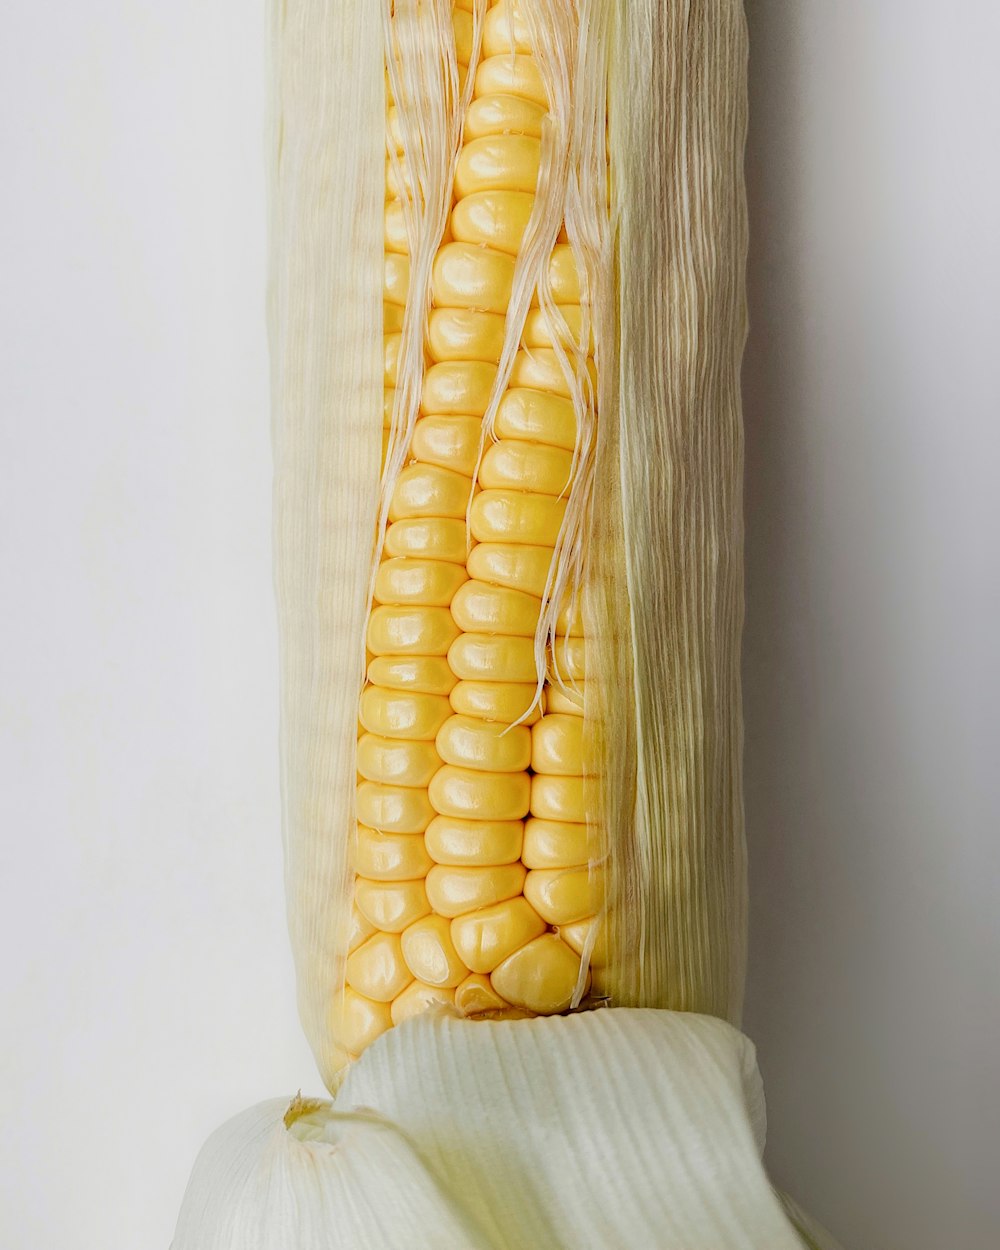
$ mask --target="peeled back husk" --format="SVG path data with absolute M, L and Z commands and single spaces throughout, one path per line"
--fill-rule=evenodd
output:
M 274 1100 L 244 1113 L 219 1129 L 202 1150 L 187 1190 L 172 1250 L 376 1250 L 506 1250 L 544 1246 L 548 1250 L 599 1250 L 625 1245 L 637 1250 L 800 1250 L 800 1242 L 763 1170 L 764 1106 L 752 1045 L 720 1020 L 691 1014 L 622 1009 L 511 1023 L 419 1017 L 385 1034 L 351 1067 L 333 1103 Z

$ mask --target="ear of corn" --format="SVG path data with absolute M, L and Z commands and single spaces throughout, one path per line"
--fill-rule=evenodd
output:
M 283 657 L 285 824 L 290 913 L 303 1019 L 326 1078 L 398 1019 L 425 1008 L 476 1015 L 559 1012 L 597 1004 L 674 1006 L 739 1018 L 744 929 L 738 673 L 741 608 L 738 369 L 743 337 L 742 89 L 720 109 L 712 93 L 744 60 L 740 6 L 712 5 L 696 38 L 680 8 L 554 0 L 387 3 L 323 14 L 321 45 L 353 70 L 309 97 L 300 67 L 319 53 L 287 15 L 277 46 L 279 123 L 273 230 L 278 585 Z

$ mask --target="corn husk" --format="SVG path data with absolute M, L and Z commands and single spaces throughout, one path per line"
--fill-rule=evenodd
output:
M 535 1250 L 599 1250 L 626 1245 L 635 1250 L 795 1250 L 802 1244 L 769 1184 L 760 1160 L 764 1135 L 763 1097 L 752 1046 L 730 1026 L 712 1018 L 659 1011 L 622 1009 L 590 1012 L 563 1019 L 485 1023 L 424 1016 L 379 1038 L 350 1069 L 333 1103 L 278 1100 L 256 1107 L 223 1126 L 205 1147 L 194 1168 L 172 1250 L 405 1250 Z

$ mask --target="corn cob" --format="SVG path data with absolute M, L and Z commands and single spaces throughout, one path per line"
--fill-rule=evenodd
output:
M 516 257 L 534 206 L 547 101 L 525 21 L 503 0 L 486 13 L 471 99 L 464 113 L 447 237 L 434 258 L 420 413 L 392 491 L 367 638 L 369 661 L 359 718 L 354 945 L 347 961 L 343 1045 L 351 1054 L 422 1004 L 455 1006 L 464 1014 L 563 1011 L 590 986 L 580 958 L 600 905 L 583 800 L 582 700 L 573 689 L 584 676 L 582 619 L 562 620 L 552 666 L 572 687 L 537 672 L 535 640 L 573 472 L 578 429 L 570 391 L 555 352 L 560 328 L 533 299 L 488 447 L 481 447 L 482 429 L 503 347 Z M 386 278 L 384 292 L 385 382 L 383 464 L 389 447 L 408 286 L 407 180 L 399 112 L 390 95 L 387 122 Z M 585 327 L 580 275 L 570 246 L 563 240 L 550 253 L 547 278 L 565 332 Z M 458 6 L 453 17 L 460 92 L 476 42 L 472 14 Z
M 390 1026 L 425 1008 L 496 1017 L 555 1013 L 598 1004 L 678 1007 L 739 1019 L 744 927 L 738 676 L 740 577 L 738 373 L 743 331 L 739 116 L 717 107 L 713 73 L 687 75 L 685 57 L 740 57 L 743 18 L 734 0 L 701 16 L 710 42 L 691 43 L 678 5 L 659 10 L 585 0 L 385 0 L 379 22 L 360 7 L 336 30 L 358 67 L 352 131 L 337 138 L 340 166 L 312 169 L 312 154 L 333 149 L 314 121 L 328 110 L 326 98 L 298 96 L 292 27 L 284 35 L 288 86 L 278 148 L 275 316 L 278 593 L 283 635 L 285 833 L 289 907 L 303 1019 L 327 1080 Z

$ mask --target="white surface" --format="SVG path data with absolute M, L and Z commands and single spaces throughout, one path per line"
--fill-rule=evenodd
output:
M 152 5 L 98 0 L 85 5 L 17 2 L 5 12 L 0 71 L 3 122 L 0 329 L 2 614 L 0 618 L 0 826 L 0 949 L 3 953 L 0 1161 L 0 1245 L 6 1250 L 164 1250 L 197 1149 L 219 1121 L 265 1096 L 319 1086 L 296 1025 L 283 911 L 277 805 L 275 629 L 269 554 L 270 461 L 263 305 L 263 11 L 261 3 Z
M 961 1250 L 1000 1245 L 1000 836 L 997 619 L 1000 614 L 1000 314 L 1000 174 L 1000 84 L 995 65 L 1000 9 L 985 0 L 945 6 L 902 0 L 751 0 L 751 335 L 746 366 L 748 605 L 745 664 L 747 794 L 752 910 L 748 1031 L 758 1041 L 768 1103 L 772 1173 L 853 1250 Z
M 3 126 L 0 321 L 4 602 L 0 624 L 3 1007 L 0 1242 L 6 1250 L 133 1250 L 166 1246 L 195 1150 L 220 1119 L 266 1096 L 318 1084 L 293 1018 L 277 841 L 275 648 L 269 560 L 269 463 L 263 318 L 262 5 L 13 2 L 0 55 Z M 912 0 L 753 2 L 752 317 L 748 386 L 749 617 L 747 643 L 748 801 L 754 894 L 749 1028 L 761 1045 L 775 1174 L 856 1250 L 960 1250 L 997 1243 L 998 966 L 996 705 L 998 366 L 997 10 L 986 0 L 941 8 Z

